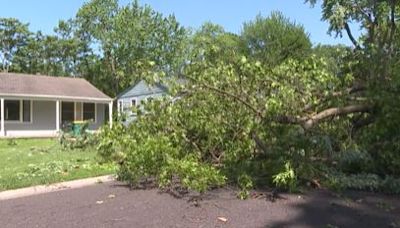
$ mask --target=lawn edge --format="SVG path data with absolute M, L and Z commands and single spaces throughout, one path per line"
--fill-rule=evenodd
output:
M 102 183 L 110 182 L 115 180 L 115 175 L 107 175 L 103 176 L 95 177 L 62 182 L 46 185 L 41 185 L 12 190 L 7 190 L 0 193 L 0 201 L 19 198 L 36 195 L 67 190 L 80 188 L 89 186 Z

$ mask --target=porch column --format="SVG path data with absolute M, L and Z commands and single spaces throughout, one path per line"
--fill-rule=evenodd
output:
M 121 113 L 121 108 L 122 110 L 121 104 L 119 100 L 117 100 L 117 116 L 120 117 Z
M 112 123 L 113 119 L 112 117 L 113 109 L 112 111 L 113 107 L 113 103 L 112 100 L 109 104 L 109 122 L 110 128 L 112 128 L 113 122 Z
M 0 119 L 1 123 L 0 132 L 0 136 L 5 136 L 5 125 L 4 121 L 5 123 L 4 108 L 4 98 L 1 98 L 0 103 L 1 121 Z
M 58 99 L 56 102 L 56 132 L 59 133 L 60 129 L 60 102 Z

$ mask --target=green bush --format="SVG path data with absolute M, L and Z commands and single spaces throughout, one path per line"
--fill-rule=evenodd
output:
M 373 171 L 373 162 L 372 158 L 369 153 L 363 151 L 351 150 L 350 150 L 338 153 L 337 157 L 339 169 L 343 172 L 351 174 L 358 173 L 367 173 Z
M 98 148 L 100 155 L 106 160 L 114 160 L 120 165 L 118 175 L 121 180 L 126 181 L 132 185 L 137 185 L 141 180 L 154 177 L 161 188 L 167 188 L 172 187 L 178 182 L 183 187 L 202 192 L 213 186 L 219 186 L 225 183 L 225 177 L 215 168 L 209 164 L 201 162 L 199 158 L 193 154 L 188 153 L 173 142 L 170 137 L 160 134 L 154 135 L 141 129 L 136 125 L 132 125 L 128 130 L 134 134 L 119 134 L 127 129 L 122 126 L 117 125 L 112 130 L 103 128 L 101 140 Z
M 293 169 L 289 161 L 285 165 L 285 169 L 281 172 L 273 176 L 273 183 L 277 186 L 282 188 L 287 189 L 291 192 L 295 190 L 297 183 L 295 171 Z
M 245 199 L 249 197 L 250 193 L 249 190 L 251 190 L 254 186 L 253 187 L 253 182 L 252 178 L 248 175 L 247 174 L 243 174 L 239 176 L 237 182 L 240 188 L 240 192 L 238 193 L 238 197 L 241 199 Z

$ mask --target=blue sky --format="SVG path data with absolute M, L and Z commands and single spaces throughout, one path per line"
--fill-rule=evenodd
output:
M 304 4 L 302 0 L 200 0 L 140 0 L 140 4 L 147 4 L 165 15 L 174 13 L 180 23 L 187 27 L 198 28 L 203 22 L 208 21 L 222 25 L 226 30 L 231 32 L 240 33 L 243 22 L 254 19 L 257 14 L 265 16 L 269 15 L 273 11 L 280 11 L 293 20 L 303 25 L 310 34 L 311 39 L 313 43 L 335 44 L 340 43 L 351 45 L 347 37 L 340 38 L 336 38 L 327 34 L 328 24 L 320 21 L 321 15 L 321 9 L 318 7 L 312 8 L 308 5 Z M 0 0 L 0 17 L 14 17 L 26 23 L 30 23 L 30 29 L 34 31 L 40 30 L 46 33 L 52 33 L 53 29 L 57 24 L 60 19 L 68 19 L 74 16 L 85 0 Z M 130 0 L 122 0 L 120 4 L 126 4 Z M 355 35 L 360 34 L 356 30 Z

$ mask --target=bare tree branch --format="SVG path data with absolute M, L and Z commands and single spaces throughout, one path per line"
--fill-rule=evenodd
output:
M 281 115 L 282 116 L 277 116 L 272 120 L 279 123 L 286 124 L 298 124 L 302 126 L 303 128 L 307 130 L 312 128 L 313 127 L 321 121 L 328 118 L 336 116 L 341 116 L 353 113 L 366 112 L 372 111 L 371 110 L 373 106 L 371 105 L 361 104 L 359 105 L 351 105 L 343 107 L 341 107 L 329 108 L 311 116 L 312 117 L 297 117 Z
M 388 54 L 390 57 L 392 50 L 392 45 L 395 33 L 396 33 L 396 21 L 395 23 L 396 0 L 391 0 L 390 3 L 391 12 L 390 13 L 390 25 L 391 23 L 390 29 L 390 33 L 388 43 L 388 48 L 389 52 Z
M 362 105 L 351 105 L 344 107 L 342 107 L 330 108 L 318 113 L 307 120 L 303 123 L 302 124 L 303 128 L 308 129 L 312 128 L 314 125 L 325 119 L 330 117 L 337 116 L 345 115 L 353 113 L 366 112 L 370 111 L 373 107 L 370 105 L 360 104 Z
M 356 48 L 357 49 L 361 49 L 360 45 L 359 44 L 356 40 L 352 34 L 351 30 L 347 22 L 346 24 L 345 22 L 344 27 L 346 32 L 351 41 L 354 45 Z

